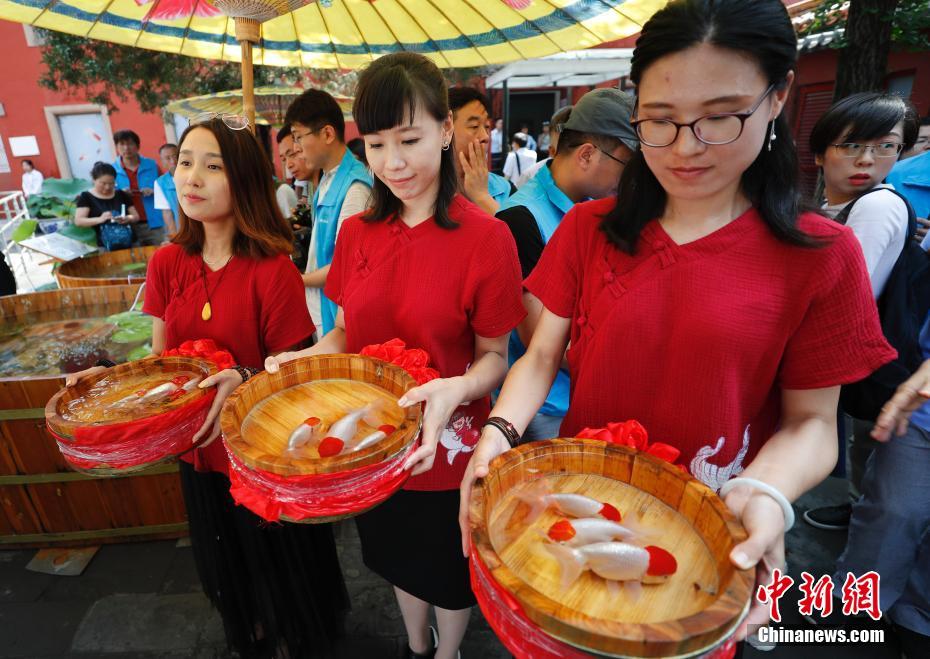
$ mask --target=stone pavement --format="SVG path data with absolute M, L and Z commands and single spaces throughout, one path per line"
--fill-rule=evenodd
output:
M 103 546 L 80 577 L 43 575 L 25 570 L 34 550 L 0 550 L 0 657 L 89 659 L 228 658 L 221 622 L 201 592 L 189 545 L 184 540 L 148 542 Z M 337 537 L 343 569 L 353 606 L 347 622 L 347 637 L 338 649 L 340 658 L 372 659 L 401 657 L 406 644 L 402 621 L 389 586 L 363 566 L 354 523 L 348 522 L 337 525 Z M 815 530 L 800 521 L 788 537 L 790 574 L 799 582 L 802 569 L 819 576 L 829 572 L 845 541 L 845 534 Z M 744 656 L 748 659 L 896 659 L 899 655 L 890 639 L 884 646 L 854 646 L 780 647 L 764 653 L 748 647 Z M 464 659 L 503 659 L 509 656 L 476 609 L 461 652 Z M 843 501 L 845 482 L 831 479 L 798 501 L 798 511 L 818 505 Z M 790 601 L 781 601 L 786 624 L 801 624 L 795 605 Z

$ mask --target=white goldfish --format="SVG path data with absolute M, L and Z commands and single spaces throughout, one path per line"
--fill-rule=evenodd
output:
M 661 583 L 677 571 L 677 562 L 673 555 L 664 549 L 654 546 L 641 547 L 621 542 L 599 542 L 579 547 L 573 547 L 557 544 L 547 544 L 546 548 L 560 564 L 563 588 L 569 587 L 587 569 L 607 580 L 618 582 L 634 582 L 650 584 Z

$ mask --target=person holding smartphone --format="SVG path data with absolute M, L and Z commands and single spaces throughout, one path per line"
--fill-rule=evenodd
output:
M 140 219 L 130 196 L 122 190 L 116 189 L 115 181 L 117 173 L 113 166 L 104 162 L 96 162 L 91 171 L 93 185 L 92 189 L 82 192 L 77 199 L 77 209 L 74 220 L 76 226 L 93 227 L 97 236 L 97 244 L 107 251 L 130 247 L 132 243 L 132 233 L 130 225 L 138 223 Z

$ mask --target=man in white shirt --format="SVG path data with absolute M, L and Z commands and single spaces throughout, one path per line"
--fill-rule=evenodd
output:
M 491 164 L 492 171 L 497 172 L 501 170 L 501 162 L 503 158 L 503 119 L 497 119 L 494 124 L 494 128 L 490 132 L 490 142 Z
M 512 139 L 512 150 L 507 156 L 503 171 L 504 178 L 512 182 L 519 187 L 518 181 L 521 180 L 523 173 L 528 171 L 535 165 L 537 156 L 535 152 L 527 148 L 527 141 L 528 137 L 525 133 L 517 132 Z
M 33 162 L 27 159 L 22 161 L 22 190 L 26 197 L 32 195 L 41 193 L 42 186 L 44 179 L 42 173 L 35 169 Z

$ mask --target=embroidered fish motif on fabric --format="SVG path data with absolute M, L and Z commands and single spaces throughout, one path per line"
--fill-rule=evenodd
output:
M 697 451 L 690 464 L 690 473 L 715 491 L 719 490 L 722 485 L 736 475 L 743 471 L 742 463 L 748 451 L 750 436 L 750 428 L 748 424 L 744 431 L 740 450 L 731 462 L 723 466 L 710 463 L 709 460 L 718 454 L 726 442 L 726 438 L 721 435 L 713 447 L 709 445 L 703 447 Z

